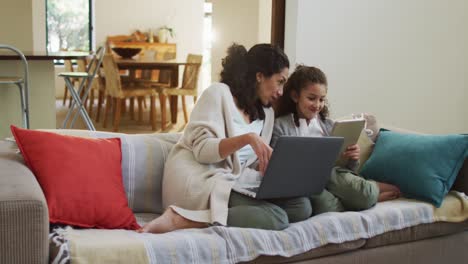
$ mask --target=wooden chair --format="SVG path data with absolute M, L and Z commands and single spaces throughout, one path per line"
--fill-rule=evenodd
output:
M 103 62 L 105 82 L 107 97 L 103 127 L 106 128 L 107 119 L 111 106 L 111 101 L 114 108 L 113 127 L 113 131 L 118 131 L 122 112 L 122 106 L 126 98 L 143 98 L 150 95 L 150 123 L 153 130 L 156 130 L 156 111 L 155 102 L 157 94 L 156 90 L 149 85 L 137 84 L 133 84 L 123 85 L 120 77 L 118 67 L 112 54 L 106 54 L 104 57 Z
M 166 100 L 167 96 L 181 96 L 185 123 L 189 122 L 188 121 L 188 115 L 186 103 L 185 96 L 193 96 L 194 100 L 194 103 L 196 103 L 198 92 L 197 86 L 199 73 L 202 61 L 202 55 L 189 54 L 187 58 L 187 63 L 195 63 L 193 64 L 187 64 L 184 69 L 183 76 L 182 85 L 179 87 L 166 87 L 162 86 L 154 85 L 157 89 L 159 95 L 161 107 L 162 125 L 162 130 L 164 130 L 166 125 Z

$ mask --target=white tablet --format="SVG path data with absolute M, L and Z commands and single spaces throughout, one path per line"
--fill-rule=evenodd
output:
M 340 151 L 340 155 L 348 146 L 353 145 L 357 143 L 362 131 L 365 126 L 365 119 L 352 119 L 354 120 L 349 120 L 337 121 L 335 122 L 331 132 L 331 136 L 344 137 L 344 142 Z

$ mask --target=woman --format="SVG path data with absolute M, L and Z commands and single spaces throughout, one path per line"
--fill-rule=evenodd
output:
M 285 228 L 292 222 L 304 220 L 311 215 L 310 201 L 306 198 L 278 199 L 265 201 L 253 199 L 230 190 L 238 182 L 256 184 L 265 171 L 272 151 L 269 145 L 272 134 L 274 119 L 271 103 L 281 97 L 288 74 L 289 62 L 287 57 L 280 49 L 269 44 L 257 44 L 248 51 L 242 46 L 234 44 L 228 50 L 228 54 L 222 61 L 221 83 L 215 83 L 206 89 L 193 109 L 190 120 L 181 139 L 173 148 L 165 165 L 163 184 L 163 205 L 168 208 L 162 215 L 143 227 L 141 232 L 161 233 L 184 228 L 204 227 L 217 224 L 222 225 L 280 230 Z

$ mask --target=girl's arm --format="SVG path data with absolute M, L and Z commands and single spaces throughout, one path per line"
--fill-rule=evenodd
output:
M 356 145 L 347 146 L 349 147 L 341 154 L 348 159 L 348 161 L 345 167 L 355 172 L 357 172 L 357 170 L 359 167 L 360 161 L 359 163 L 360 152 L 360 148 L 358 144 L 354 144 Z
M 275 120 L 275 122 L 273 130 L 272 137 L 270 142 L 270 146 L 273 148 L 274 148 L 276 144 L 278 139 L 280 136 L 284 136 L 286 134 L 284 130 L 280 124 L 280 123 Z

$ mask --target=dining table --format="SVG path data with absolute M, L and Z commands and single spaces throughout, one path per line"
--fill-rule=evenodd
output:
M 135 56 L 137 57 L 129 59 L 125 58 L 116 58 L 116 62 L 119 69 L 124 70 L 130 70 L 130 76 L 134 75 L 135 70 L 154 70 L 167 71 L 169 76 L 169 86 L 175 89 L 179 87 L 179 70 L 180 66 L 191 65 L 200 65 L 200 63 L 194 63 L 188 62 L 179 58 L 168 60 L 164 60 L 153 58 Z M 170 96 L 169 100 L 170 104 L 171 121 L 173 124 L 177 123 L 177 118 L 178 96 Z

